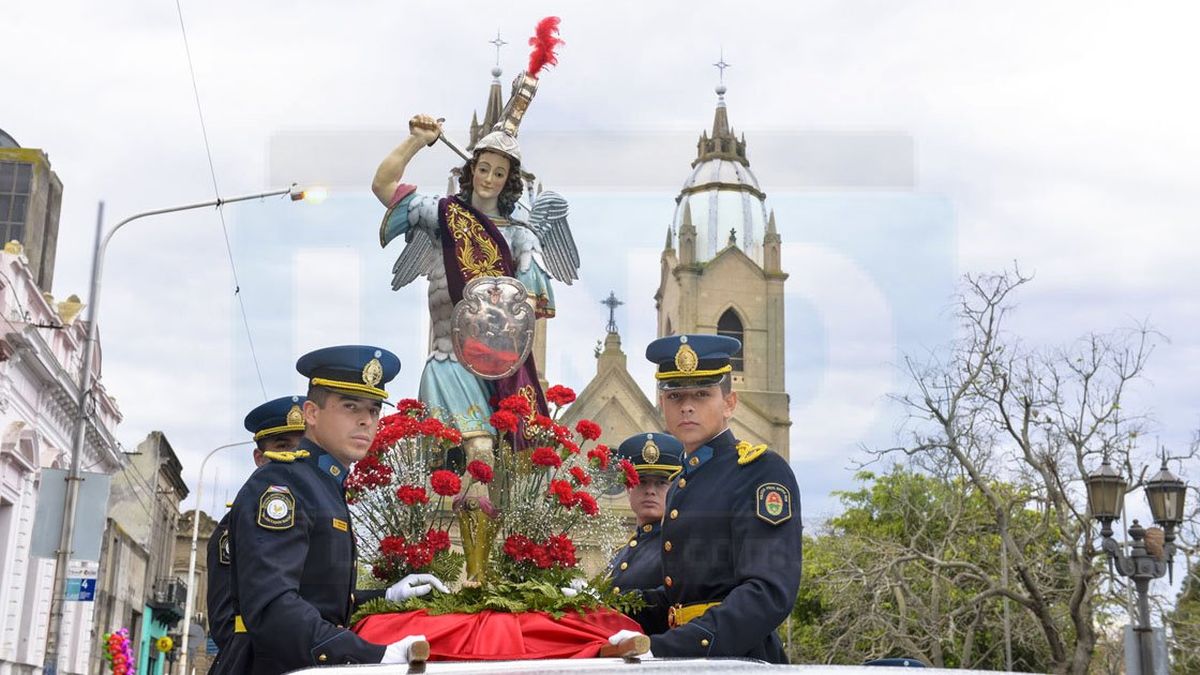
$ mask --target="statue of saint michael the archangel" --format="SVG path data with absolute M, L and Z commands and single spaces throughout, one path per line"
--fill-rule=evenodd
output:
M 392 288 L 397 291 L 421 275 L 429 280 L 428 301 L 431 320 L 431 349 L 421 377 L 419 397 L 433 413 L 462 432 L 468 461 L 490 453 L 494 432 L 489 422 L 492 402 L 517 393 L 531 401 L 531 416 L 548 413 L 531 350 L 536 319 L 554 317 L 555 307 L 551 278 L 569 284 L 578 278 L 579 256 L 567 222 L 568 203 L 557 193 L 542 190 L 527 209 L 521 201 L 523 187 L 518 127 L 538 87 L 538 75 L 546 65 L 554 65 L 558 18 L 549 16 L 538 24 L 528 69 L 514 79 L 511 96 L 490 133 L 479 139 L 468 155 L 444 137 L 441 121 L 420 113 L 409 120 L 410 135 L 380 163 L 371 190 L 388 209 L 380 227 L 381 246 L 403 236 L 405 244 L 393 268 Z M 444 196 L 424 194 L 402 180 L 406 166 L 418 151 L 441 140 L 465 160 L 458 178 L 459 192 Z M 523 447 L 520 429 L 513 438 L 516 449 Z

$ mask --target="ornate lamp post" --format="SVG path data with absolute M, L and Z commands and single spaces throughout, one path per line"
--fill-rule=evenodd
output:
M 1111 569 L 1134 582 L 1138 597 L 1138 624 L 1133 628 L 1138 636 L 1141 672 L 1146 674 L 1153 673 L 1153 633 L 1150 622 L 1148 588 L 1150 581 L 1172 573 L 1175 529 L 1183 520 L 1186 484 L 1169 471 L 1164 457 L 1160 471 L 1147 483 L 1145 490 L 1155 523 L 1162 527 L 1145 530 L 1135 518 L 1127 533 L 1132 542 L 1128 556 L 1123 551 L 1123 546 L 1113 539 L 1112 522 L 1120 516 L 1128 483 L 1105 457 L 1101 467 L 1087 477 L 1089 506 L 1093 516 L 1101 523 L 1102 548 L 1109 556 Z

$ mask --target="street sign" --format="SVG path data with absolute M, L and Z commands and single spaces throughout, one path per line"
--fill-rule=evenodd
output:
M 95 600 L 95 591 L 99 565 L 97 561 L 81 560 L 70 560 L 68 564 L 65 592 L 65 600 L 72 601 L 90 602 Z
M 71 553 L 78 558 L 99 559 L 106 524 L 111 477 L 101 473 L 81 472 L 82 479 L 76 510 L 76 522 Z M 62 469 L 44 468 L 41 473 L 31 545 L 31 554 L 37 557 L 54 559 L 59 548 L 66 494 L 66 479 L 68 472 Z

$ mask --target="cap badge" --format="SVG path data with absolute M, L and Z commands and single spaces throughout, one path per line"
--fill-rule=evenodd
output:
M 376 358 L 372 358 L 364 367 L 362 371 L 362 378 L 364 383 L 372 387 L 376 387 L 382 379 L 383 371 L 380 361 Z
M 698 355 L 690 346 L 682 342 L 674 357 L 674 362 L 677 370 L 683 373 L 691 373 L 695 371 L 698 365 Z
M 299 405 L 294 404 L 286 415 L 286 426 L 299 426 L 304 423 L 301 409 Z
M 642 457 L 645 462 L 649 464 L 655 464 L 660 457 L 660 451 L 657 445 L 651 440 L 647 440 L 644 445 L 642 451 Z

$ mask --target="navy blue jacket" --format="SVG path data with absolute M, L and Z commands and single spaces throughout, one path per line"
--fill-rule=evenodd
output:
M 801 578 L 802 548 L 800 500 L 794 475 L 785 459 L 769 450 L 746 464 L 740 464 L 736 438 L 728 430 L 685 457 L 683 471 L 668 491 L 662 531 L 662 586 L 644 593 L 650 607 L 721 602 L 698 618 L 651 638 L 651 651 L 658 657 L 748 657 L 775 663 L 787 663 L 776 628 L 783 623 L 793 608 Z
M 640 526 L 621 549 L 615 555 L 609 564 L 610 575 L 614 589 L 620 592 L 653 589 L 662 585 L 662 553 L 661 523 L 654 523 Z M 642 612 L 636 617 L 642 624 L 643 631 L 648 635 L 665 631 L 666 627 L 664 610 L 656 612 L 651 609 Z
M 346 627 L 355 605 L 356 549 L 343 486 L 347 468 L 306 437 L 298 447 L 311 455 L 291 462 L 274 461 L 256 470 L 236 497 L 230 518 L 233 598 L 249 632 L 236 634 L 226 654 L 219 658 L 213 672 L 273 675 L 307 667 L 354 663 L 379 663 L 386 648 L 363 640 Z
M 231 592 L 231 566 L 230 543 L 228 537 L 228 524 L 231 512 L 227 512 L 213 531 L 208 541 L 206 553 L 207 567 L 207 600 L 209 635 L 214 641 L 219 652 L 226 650 L 233 635 L 235 613 Z

